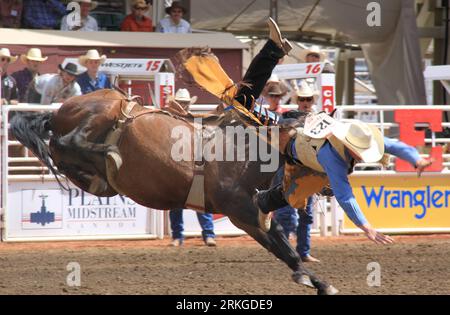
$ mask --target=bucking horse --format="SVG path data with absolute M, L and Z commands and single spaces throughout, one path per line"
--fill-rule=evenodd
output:
M 11 132 L 17 140 L 32 151 L 55 176 L 62 188 L 68 189 L 64 177 L 85 191 L 98 196 L 124 195 L 144 206 L 156 209 L 191 208 L 196 210 L 222 214 L 229 217 L 233 224 L 247 233 L 265 248 L 288 265 L 293 272 L 291 277 L 295 282 L 317 289 L 318 294 L 336 294 L 337 290 L 305 268 L 299 256 L 282 232 L 282 228 L 273 220 L 269 231 L 265 232 L 258 224 L 258 210 L 253 201 L 256 189 L 267 189 L 279 165 L 262 171 L 267 160 L 263 161 L 260 154 L 252 154 L 252 140 L 257 139 L 260 147 L 265 145 L 275 153 L 276 160 L 283 164 L 286 144 L 295 133 L 295 128 L 301 126 L 302 120 L 298 119 L 277 127 L 277 136 L 255 122 L 256 118 L 238 106 L 230 106 L 226 109 L 220 106 L 211 113 L 195 115 L 172 108 L 162 109 L 145 107 L 135 98 L 115 89 L 106 89 L 67 99 L 57 111 L 40 113 L 22 112 L 16 114 L 11 121 Z M 221 147 L 228 155 L 230 150 L 235 159 L 211 159 L 206 156 L 196 156 L 199 139 L 201 152 L 209 147 L 216 155 Z M 234 141 L 236 134 L 226 132 L 229 127 L 244 127 L 249 132 L 239 141 Z M 178 155 L 179 148 L 191 148 Z M 183 131 L 174 137 L 174 130 Z M 304 173 L 315 172 L 305 168 Z M 237 157 L 243 148 L 245 153 Z

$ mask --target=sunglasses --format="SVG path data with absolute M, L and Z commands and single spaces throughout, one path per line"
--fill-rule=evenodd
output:
M 313 100 L 313 97 L 298 97 L 298 101 L 303 102 L 305 101 L 310 102 Z
M 10 59 L 6 57 L 1 57 L 0 60 L 2 62 L 9 62 Z
M 147 9 L 146 7 L 134 7 L 135 10 L 142 10 L 143 11 Z
M 269 97 L 274 98 L 281 98 L 281 95 L 275 95 L 271 94 L 273 95 L 269 95 Z

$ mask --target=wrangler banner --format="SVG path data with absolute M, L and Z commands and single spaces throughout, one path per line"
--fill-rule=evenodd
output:
M 429 232 L 450 231 L 450 175 L 423 175 L 420 179 L 413 173 L 399 176 L 351 176 L 350 180 L 354 194 L 364 214 L 373 227 L 381 231 L 392 232 Z M 344 233 L 360 231 L 344 213 Z

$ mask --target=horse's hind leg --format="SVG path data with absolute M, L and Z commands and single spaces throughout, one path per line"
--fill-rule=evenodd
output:
M 253 212 L 249 211 L 250 212 L 239 211 L 243 214 L 253 213 L 254 215 L 251 220 L 248 216 L 240 216 L 240 218 L 229 216 L 230 220 L 239 228 L 244 230 L 264 247 L 271 252 L 278 258 L 285 262 L 294 272 L 292 277 L 295 282 L 311 287 L 315 287 L 318 291 L 318 294 L 336 294 L 338 291 L 332 286 L 323 281 L 319 280 L 314 274 L 304 268 L 304 267 L 299 256 L 286 237 L 282 232 L 282 229 L 280 225 L 273 221 L 269 232 L 265 232 L 257 226 L 256 213 L 256 208 Z

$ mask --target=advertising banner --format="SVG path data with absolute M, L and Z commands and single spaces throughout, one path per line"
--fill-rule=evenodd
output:
M 374 228 L 387 231 L 427 231 L 450 230 L 450 176 L 437 176 L 423 175 L 420 179 L 414 174 L 398 176 L 350 176 L 350 181 L 357 201 L 366 217 Z M 344 214 L 344 232 L 358 229 Z
M 9 190 L 8 195 L 7 210 L 5 214 L 6 240 L 13 240 L 17 238 L 65 238 L 85 236 L 97 237 L 102 236 L 120 236 L 124 237 L 142 235 L 150 235 L 151 220 L 149 211 L 154 211 L 138 204 L 126 197 L 118 195 L 111 197 L 97 197 L 72 186 L 69 191 L 62 190 L 55 182 L 38 183 L 34 182 L 10 182 L 8 186 Z

